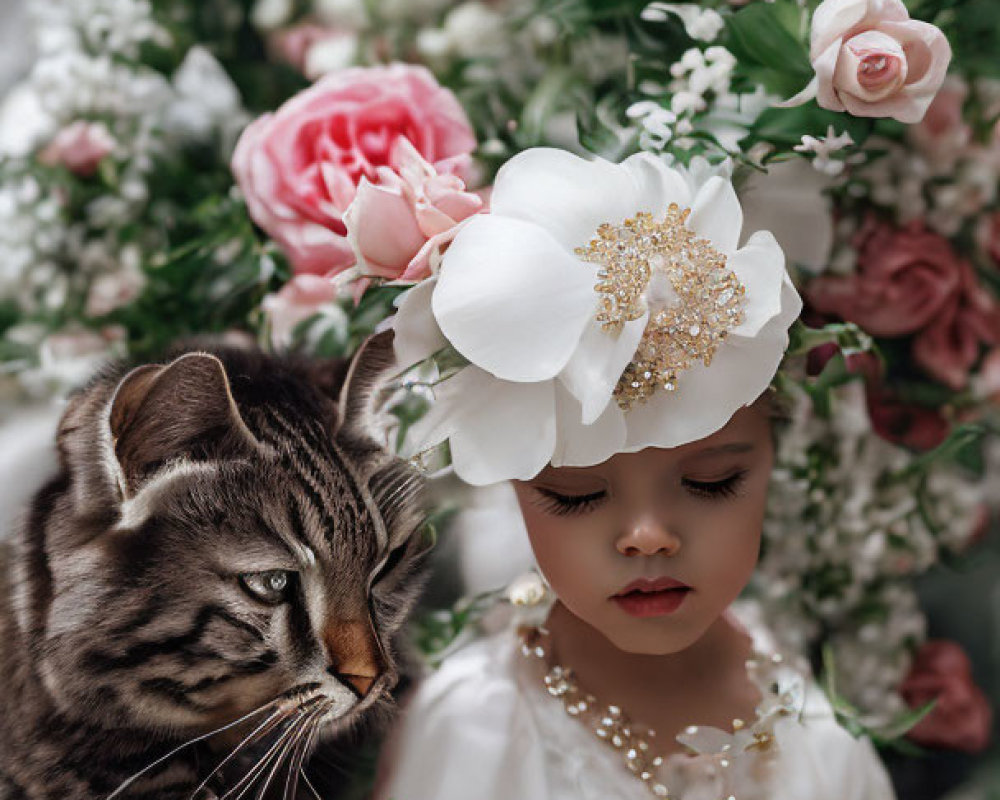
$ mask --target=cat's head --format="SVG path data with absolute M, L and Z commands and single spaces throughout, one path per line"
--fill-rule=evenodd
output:
M 391 344 L 383 337 L 369 343 L 344 373 L 245 351 L 195 352 L 97 381 L 72 403 L 60 426 L 59 449 L 69 483 L 50 516 L 46 536 L 46 563 L 28 565 L 36 573 L 21 582 L 20 614 L 33 635 L 36 661 L 46 686 L 64 709 L 108 724 L 191 733 L 218 727 L 286 693 L 322 700 L 328 720 L 350 720 L 385 696 L 398 677 L 392 641 L 417 593 L 424 534 L 418 475 L 374 441 L 367 429 L 373 380 L 391 364 Z

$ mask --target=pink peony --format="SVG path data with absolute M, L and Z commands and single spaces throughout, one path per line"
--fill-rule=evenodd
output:
M 337 291 L 333 282 L 328 278 L 310 274 L 304 274 L 293 277 L 277 294 L 266 295 L 262 303 L 262 308 L 269 322 L 272 342 L 279 349 L 287 347 L 292 343 L 294 330 L 298 324 L 318 313 L 322 307 L 334 302 L 337 298 Z
M 1000 343 L 1000 309 L 992 296 L 980 285 L 972 267 L 967 262 L 961 262 L 961 286 L 928 325 L 918 333 L 913 343 L 913 355 L 916 362 L 930 375 L 955 390 L 963 389 L 968 383 L 970 371 L 979 359 L 983 345 L 995 346 Z
M 807 295 L 815 310 L 854 322 L 875 336 L 902 336 L 921 330 L 937 317 L 959 290 L 962 279 L 962 263 L 946 238 L 926 230 L 919 221 L 903 229 L 896 229 L 882 223 L 870 223 L 858 241 L 858 272 L 850 276 L 821 277 L 807 286 Z
M 345 222 L 364 274 L 392 280 L 418 281 L 431 275 L 434 260 L 457 233 L 463 221 L 483 209 L 484 204 L 479 195 L 465 191 L 465 185 L 459 177 L 449 173 L 439 174 L 405 138 L 399 138 L 390 157 L 395 169 L 381 167 L 378 171 L 378 184 L 362 179 L 354 201 L 344 216 Z
M 824 0 L 816 10 L 812 22 L 810 57 L 816 74 L 817 100 L 821 107 L 836 111 L 846 111 L 859 117 L 892 117 L 904 123 L 915 123 L 920 121 L 944 80 L 951 55 L 951 48 L 944 34 L 931 24 L 911 19 L 902 0 Z
M 927 642 L 920 648 L 910 672 L 900 689 L 900 693 L 911 708 L 918 708 L 933 700 L 937 702 L 932 711 L 907 734 L 911 740 L 928 747 L 951 749 L 974 753 L 983 751 L 989 743 L 992 715 L 988 700 L 981 690 L 973 683 L 970 662 L 962 648 L 954 642 L 943 640 L 933 640 Z
M 52 140 L 38 155 L 39 161 L 50 166 L 61 165 L 80 177 L 89 177 L 95 173 L 101 161 L 112 152 L 117 143 L 104 124 L 79 120 L 59 131 Z
M 462 174 L 476 141 L 468 119 L 452 93 L 438 84 L 429 71 L 421 67 L 398 64 L 384 67 L 354 68 L 331 74 L 289 100 L 281 108 L 254 121 L 241 135 L 231 164 L 252 218 L 285 249 L 297 273 L 324 274 L 353 266 L 354 254 L 347 239 L 343 213 L 354 199 L 361 178 L 375 179 L 379 167 L 390 166 L 394 145 L 400 137 L 408 138 L 421 156 L 441 171 Z

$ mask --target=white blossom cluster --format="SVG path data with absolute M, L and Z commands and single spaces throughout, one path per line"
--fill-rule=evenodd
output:
M 146 212 L 155 192 L 148 179 L 158 162 L 170 160 L 182 145 L 219 135 L 223 146 L 231 146 L 245 118 L 236 89 L 218 62 L 204 48 L 193 47 L 171 80 L 135 60 L 144 41 L 169 46 L 170 38 L 153 17 L 149 0 L 40 0 L 31 6 L 37 25 L 37 59 L 26 79 L 0 104 L 0 155 L 6 158 L 0 183 L 0 296 L 14 301 L 25 315 L 53 313 L 67 307 L 79 307 L 86 317 L 100 317 L 135 298 L 143 286 L 142 264 L 164 244 L 153 226 L 144 225 L 141 238 L 123 237 L 123 232 Z M 104 188 L 98 195 L 89 189 L 84 207 L 70 207 L 70 193 L 60 179 L 47 178 L 41 165 L 61 159 L 48 153 L 62 137 L 82 127 L 90 125 L 90 142 L 105 149 L 101 176 L 88 184 Z M 7 337 L 25 347 L 39 337 L 30 322 Z M 89 145 L 79 139 L 65 149 L 77 153 Z
M 853 177 L 865 185 L 872 200 L 879 205 L 892 210 L 897 222 L 902 225 L 917 219 L 924 219 L 930 228 L 947 237 L 955 236 L 966 223 L 976 220 L 996 199 L 997 187 L 1000 177 L 1000 147 L 968 146 L 952 159 L 937 162 L 927 153 L 887 140 L 869 142 L 870 147 L 884 151 L 884 155 L 874 158 L 855 172 Z
M 771 609 L 777 629 L 789 647 L 807 651 L 822 634 L 833 643 L 841 692 L 867 714 L 892 715 L 902 702 L 895 693 L 908 668 L 911 651 L 924 637 L 923 621 L 908 579 L 928 569 L 946 552 L 963 550 L 976 530 L 984 502 L 984 490 L 944 462 L 914 471 L 912 455 L 874 435 L 868 419 L 862 383 L 855 381 L 834 391 L 834 407 L 828 418 L 818 415 L 805 392 L 796 397 L 791 420 L 780 436 L 766 522 L 764 552 L 754 587 Z
M 30 5 L 37 24 L 37 46 L 42 57 L 67 52 L 78 52 L 96 55 L 122 56 L 128 59 L 136 59 L 144 42 L 152 41 L 165 46 L 171 42 L 168 32 L 154 20 L 150 0 L 41 0 Z

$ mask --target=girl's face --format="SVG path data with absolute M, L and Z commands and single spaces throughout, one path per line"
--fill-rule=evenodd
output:
M 515 490 L 539 567 L 563 605 L 625 652 L 662 655 L 682 651 L 697 641 L 736 598 L 749 579 L 757 561 L 773 452 L 770 422 L 762 403 L 739 410 L 725 427 L 705 439 L 674 448 L 651 448 L 635 453 L 616 455 L 598 466 L 547 468 L 530 481 L 515 482 Z

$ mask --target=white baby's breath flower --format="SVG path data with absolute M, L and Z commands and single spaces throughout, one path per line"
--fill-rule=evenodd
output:
M 830 125 L 825 136 L 817 138 L 809 135 L 802 136 L 801 143 L 793 148 L 796 152 L 816 154 L 813 160 L 813 167 L 825 175 L 834 176 L 839 175 L 845 167 L 845 162 L 840 159 L 834 159 L 830 156 L 854 144 L 854 140 L 848 131 L 836 136 L 834 126 Z
M 275 30 L 286 24 L 291 18 L 294 8 L 293 0 L 257 0 L 251 12 L 251 21 L 258 30 L 265 31 Z
M 666 20 L 668 14 L 674 14 L 681 19 L 689 36 L 694 39 L 708 42 L 716 39 L 724 27 L 724 22 L 721 16 L 713 9 L 705 9 L 693 4 L 687 4 L 683 5 L 659 2 L 652 2 L 641 13 L 642 19 L 649 21 L 661 21 Z
M 536 606 L 544 600 L 547 592 L 545 583 L 537 572 L 531 571 L 516 578 L 506 589 L 506 597 L 513 606 Z
M 643 129 L 640 135 L 640 148 L 647 150 L 662 151 L 674 136 L 673 126 L 678 123 L 677 115 L 672 111 L 666 109 L 652 101 L 641 101 L 631 105 L 625 113 L 629 119 L 638 120 Z M 687 127 L 683 130 L 677 125 L 678 133 L 690 133 L 690 122 L 683 120 Z

